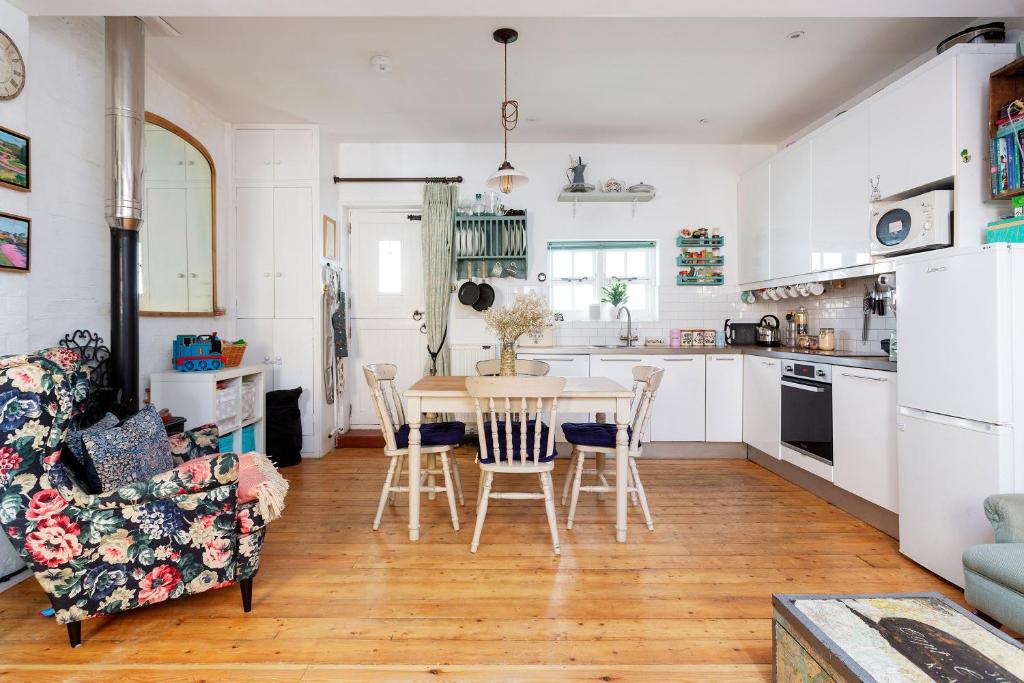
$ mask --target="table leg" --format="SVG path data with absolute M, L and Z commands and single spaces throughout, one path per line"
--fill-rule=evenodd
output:
M 408 480 L 409 518 L 409 540 L 416 541 L 419 537 L 421 443 L 420 423 L 421 419 L 421 403 L 419 398 L 413 397 L 408 399 L 407 403 L 409 426 Z
M 615 421 L 617 426 L 616 441 L 616 480 L 615 484 L 616 502 L 616 541 L 625 543 L 627 534 L 627 500 L 629 475 L 628 474 L 628 451 L 629 447 L 627 427 L 630 416 L 630 401 L 626 399 L 616 399 Z

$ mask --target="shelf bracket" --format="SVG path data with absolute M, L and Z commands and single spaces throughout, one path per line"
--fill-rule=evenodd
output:
M 637 209 L 638 201 L 634 198 L 632 202 L 631 211 L 631 218 L 635 218 Z
M 574 199 L 572 203 L 572 218 L 575 219 L 576 217 L 577 210 L 578 204 L 578 199 Z

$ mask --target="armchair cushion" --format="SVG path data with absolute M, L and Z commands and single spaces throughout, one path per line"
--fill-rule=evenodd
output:
M 562 428 L 567 441 L 576 446 L 584 446 L 616 448 L 617 425 L 613 424 L 601 423 L 563 423 Z M 628 438 L 632 440 L 632 427 L 627 427 Z
M 69 433 L 66 444 L 69 450 L 76 460 L 84 466 L 88 457 L 86 447 L 83 441 L 83 435 L 87 433 L 91 434 L 104 431 L 111 428 L 116 427 L 119 423 L 119 419 L 111 413 L 107 413 L 104 417 L 91 426 L 78 430 L 74 430 Z
M 1007 544 L 996 543 L 975 545 L 964 551 L 963 560 L 965 572 L 973 572 L 1009 589 L 1024 594 L 1024 544 L 1011 543 Z
M 112 490 L 135 482 L 144 480 L 173 468 L 174 464 L 166 431 L 155 407 L 148 406 L 136 414 L 126 419 L 118 426 L 104 431 L 82 432 L 82 439 L 86 446 L 88 455 L 86 470 L 90 486 L 95 489 L 94 475 L 98 480 L 100 491 Z
M 989 496 L 985 501 L 984 506 L 985 514 L 995 529 L 995 539 L 997 543 L 1024 543 L 1024 494 L 1001 494 Z

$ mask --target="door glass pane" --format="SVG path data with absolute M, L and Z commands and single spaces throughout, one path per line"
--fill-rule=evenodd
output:
M 382 294 L 397 294 L 402 292 L 402 275 L 401 242 L 397 240 L 383 240 L 378 243 L 378 292 Z

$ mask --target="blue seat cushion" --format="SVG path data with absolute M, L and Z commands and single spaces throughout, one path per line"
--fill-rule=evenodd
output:
M 567 441 L 576 446 L 586 446 L 616 448 L 617 425 L 607 423 L 563 423 L 562 428 Z M 632 439 L 632 427 L 627 427 L 628 438 Z
M 458 421 L 452 422 L 426 423 L 421 425 L 420 429 L 421 437 L 421 446 L 457 446 L 465 435 L 465 424 Z M 408 424 L 403 424 L 395 433 L 397 448 L 402 449 L 408 448 L 410 428 Z
M 549 437 L 549 427 L 542 422 L 540 430 L 541 442 L 541 451 L 537 461 L 543 463 L 551 462 L 557 455 L 557 449 L 553 449 L 550 456 L 546 455 L 547 442 Z M 478 462 L 482 464 L 496 464 L 493 451 L 493 445 L 491 421 L 485 421 L 484 426 L 488 451 L 486 459 L 478 452 Z M 526 458 L 532 462 L 536 435 L 536 420 L 528 420 L 526 434 Z M 519 461 L 522 457 L 521 446 L 522 422 L 512 422 L 513 449 L 512 458 Z M 508 462 L 506 436 L 505 432 L 506 426 L 505 421 L 498 421 L 497 425 L 499 449 L 502 462 Z

